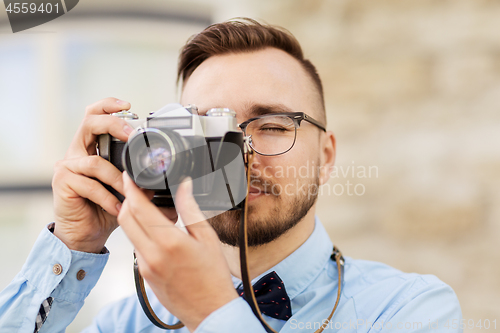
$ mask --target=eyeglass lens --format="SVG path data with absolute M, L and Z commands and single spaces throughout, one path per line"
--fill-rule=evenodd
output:
M 261 154 L 268 155 L 274 155 L 283 153 L 289 150 L 294 145 L 296 134 L 296 128 L 293 120 L 287 116 L 276 115 L 257 119 L 249 123 L 246 129 L 246 135 L 250 136 L 251 140 L 250 144 L 255 151 Z

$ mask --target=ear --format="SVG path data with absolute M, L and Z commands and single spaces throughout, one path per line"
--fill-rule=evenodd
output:
M 325 184 L 328 180 L 333 169 L 335 163 L 336 155 L 336 141 L 333 132 L 327 131 L 326 133 L 322 134 L 320 139 L 321 143 L 320 145 L 321 149 L 320 154 L 320 159 L 321 163 L 320 170 L 320 185 Z

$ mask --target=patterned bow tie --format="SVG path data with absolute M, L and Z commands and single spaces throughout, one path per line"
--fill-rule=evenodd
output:
M 286 292 L 284 284 L 275 271 L 273 271 L 264 276 L 256 282 L 253 286 L 257 303 L 262 313 L 268 316 L 287 321 L 292 316 L 291 309 L 290 300 Z M 242 285 L 237 288 L 238 295 L 243 296 L 244 294 L 243 287 Z

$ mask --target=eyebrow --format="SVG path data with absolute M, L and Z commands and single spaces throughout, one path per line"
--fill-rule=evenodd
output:
M 281 104 L 253 104 L 249 109 L 249 116 L 250 118 L 267 114 L 274 113 L 280 113 L 293 112 L 295 111 L 291 109 L 285 105 Z

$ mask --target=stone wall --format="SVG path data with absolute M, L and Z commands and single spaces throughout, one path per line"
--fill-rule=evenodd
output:
M 328 185 L 364 184 L 364 195 L 340 193 L 340 188 L 319 200 L 318 214 L 326 225 L 333 239 L 348 256 L 385 262 L 404 271 L 435 274 L 454 288 L 461 302 L 464 319 L 500 319 L 500 282 L 499 253 L 496 249 L 500 234 L 500 50 L 500 2 L 481 0 L 425 1 L 379 0 L 321 0 L 299 1 L 259 1 L 255 8 L 257 16 L 270 23 L 281 25 L 293 32 L 302 44 L 306 54 L 317 66 L 324 83 L 329 127 L 337 136 L 338 168 L 349 175 L 332 178 Z M 378 177 L 358 178 L 357 171 L 370 166 L 378 167 Z M 353 178 L 352 167 L 356 170 Z

